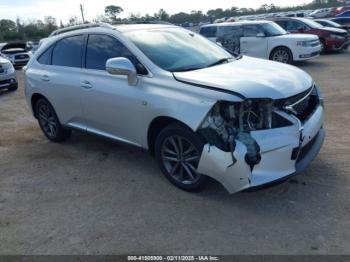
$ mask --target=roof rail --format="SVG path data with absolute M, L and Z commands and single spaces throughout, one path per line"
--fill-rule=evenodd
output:
M 113 28 L 110 24 L 104 23 L 90 23 L 88 24 L 84 24 L 67 27 L 53 31 L 49 36 L 50 37 L 54 36 L 68 32 L 76 30 L 91 28 L 96 27 L 101 27 L 108 28 L 112 29 Z

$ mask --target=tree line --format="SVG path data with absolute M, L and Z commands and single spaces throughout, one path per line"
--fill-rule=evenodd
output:
M 105 13 L 97 16 L 90 22 L 124 23 L 162 21 L 177 24 L 189 23 L 210 22 L 225 17 L 234 17 L 238 16 L 258 14 L 274 12 L 281 12 L 294 11 L 304 9 L 315 9 L 329 7 L 335 7 L 344 5 L 344 0 L 315 0 L 309 4 L 291 7 L 282 8 L 271 4 L 269 5 L 265 4 L 256 9 L 250 8 L 243 8 L 233 7 L 226 9 L 220 8 L 209 10 L 204 14 L 202 11 L 194 10 L 189 13 L 182 12 L 170 15 L 163 9 L 161 9 L 153 15 L 148 14 L 144 15 L 136 14 L 131 14 L 126 18 L 120 18 L 119 15 L 124 11 L 122 7 L 111 5 L 105 7 Z M 47 37 L 50 33 L 58 28 L 62 28 L 66 26 L 81 24 L 83 22 L 77 17 L 71 17 L 67 23 L 63 25 L 62 21 L 58 24 L 56 19 L 50 15 L 41 20 L 23 22 L 19 18 L 15 21 L 4 19 L 0 20 L 0 42 L 6 42 L 20 40 L 38 40 Z

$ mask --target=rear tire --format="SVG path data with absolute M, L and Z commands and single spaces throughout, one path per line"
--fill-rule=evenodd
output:
M 208 177 L 198 173 L 196 171 L 198 167 L 204 144 L 200 137 L 191 130 L 185 126 L 177 123 L 170 125 L 162 130 L 156 139 L 155 150 L 155 155 L 160 168 L 163 173 L 170 182 L 180 189 L 191 192 L 202 190 L 208 182 Z
M 274 49 L 273 50 L 270 55 L 270 60 L 278 62 L 287 64 L 291 64 L 293 61 L 293 57 L 292 53 L 289 48 L 285 47 L 278 47 Z
M 42 98 L 37 101 L 35 105 L 35 110 L 38 121 L 41 128 L 44 134 L 50 141 L 57 142 L 62 142 L 69 138 L 72 132 L 72 131 L 64 128 L 60 123 L 57 116 L 56 112 L 52 106 L 47 100 Z

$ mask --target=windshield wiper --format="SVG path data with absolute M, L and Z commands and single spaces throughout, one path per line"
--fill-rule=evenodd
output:
M 183 72 L 192 71 L 196 70 L 203 69 L 203 67 L 193 67 L 191 68 L 182 68 L 173 70 L 170 72 Z
M 217 61 L 209 65 L 208 67 L 210 67 L 218 65 L 229 62 L 232 58 L 223 58 L 221 59 L 220 59 Z

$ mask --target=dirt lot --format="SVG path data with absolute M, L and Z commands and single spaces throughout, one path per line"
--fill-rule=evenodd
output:
M 311 74 L 321 87 L 325 98 L 327 139 L 320 155 L 304 173 L 281 185 L 255 192 L 230 195 L 219 185 L 213 183 L 203 193 L 191 194 L 180 191 L 167 182 L 158 169 L 154 160 L 146 153 L 134 148 L 109 142 L 89 135 L 74 133 L 71 139 L 63 144 L 50 143 L 44 137 L 26 105 L 23 93 L 23 74 L 19 70 L 20 88 L 15 93 L 0 92 L 0 254 L 133 254 L 137 253 L 156 254 L 301 254 L 350 254 L 350 166 L 349 162 L 350 148 L 350 51 L 344 54 L 328 54 L 310 62 L 297 65 Z

